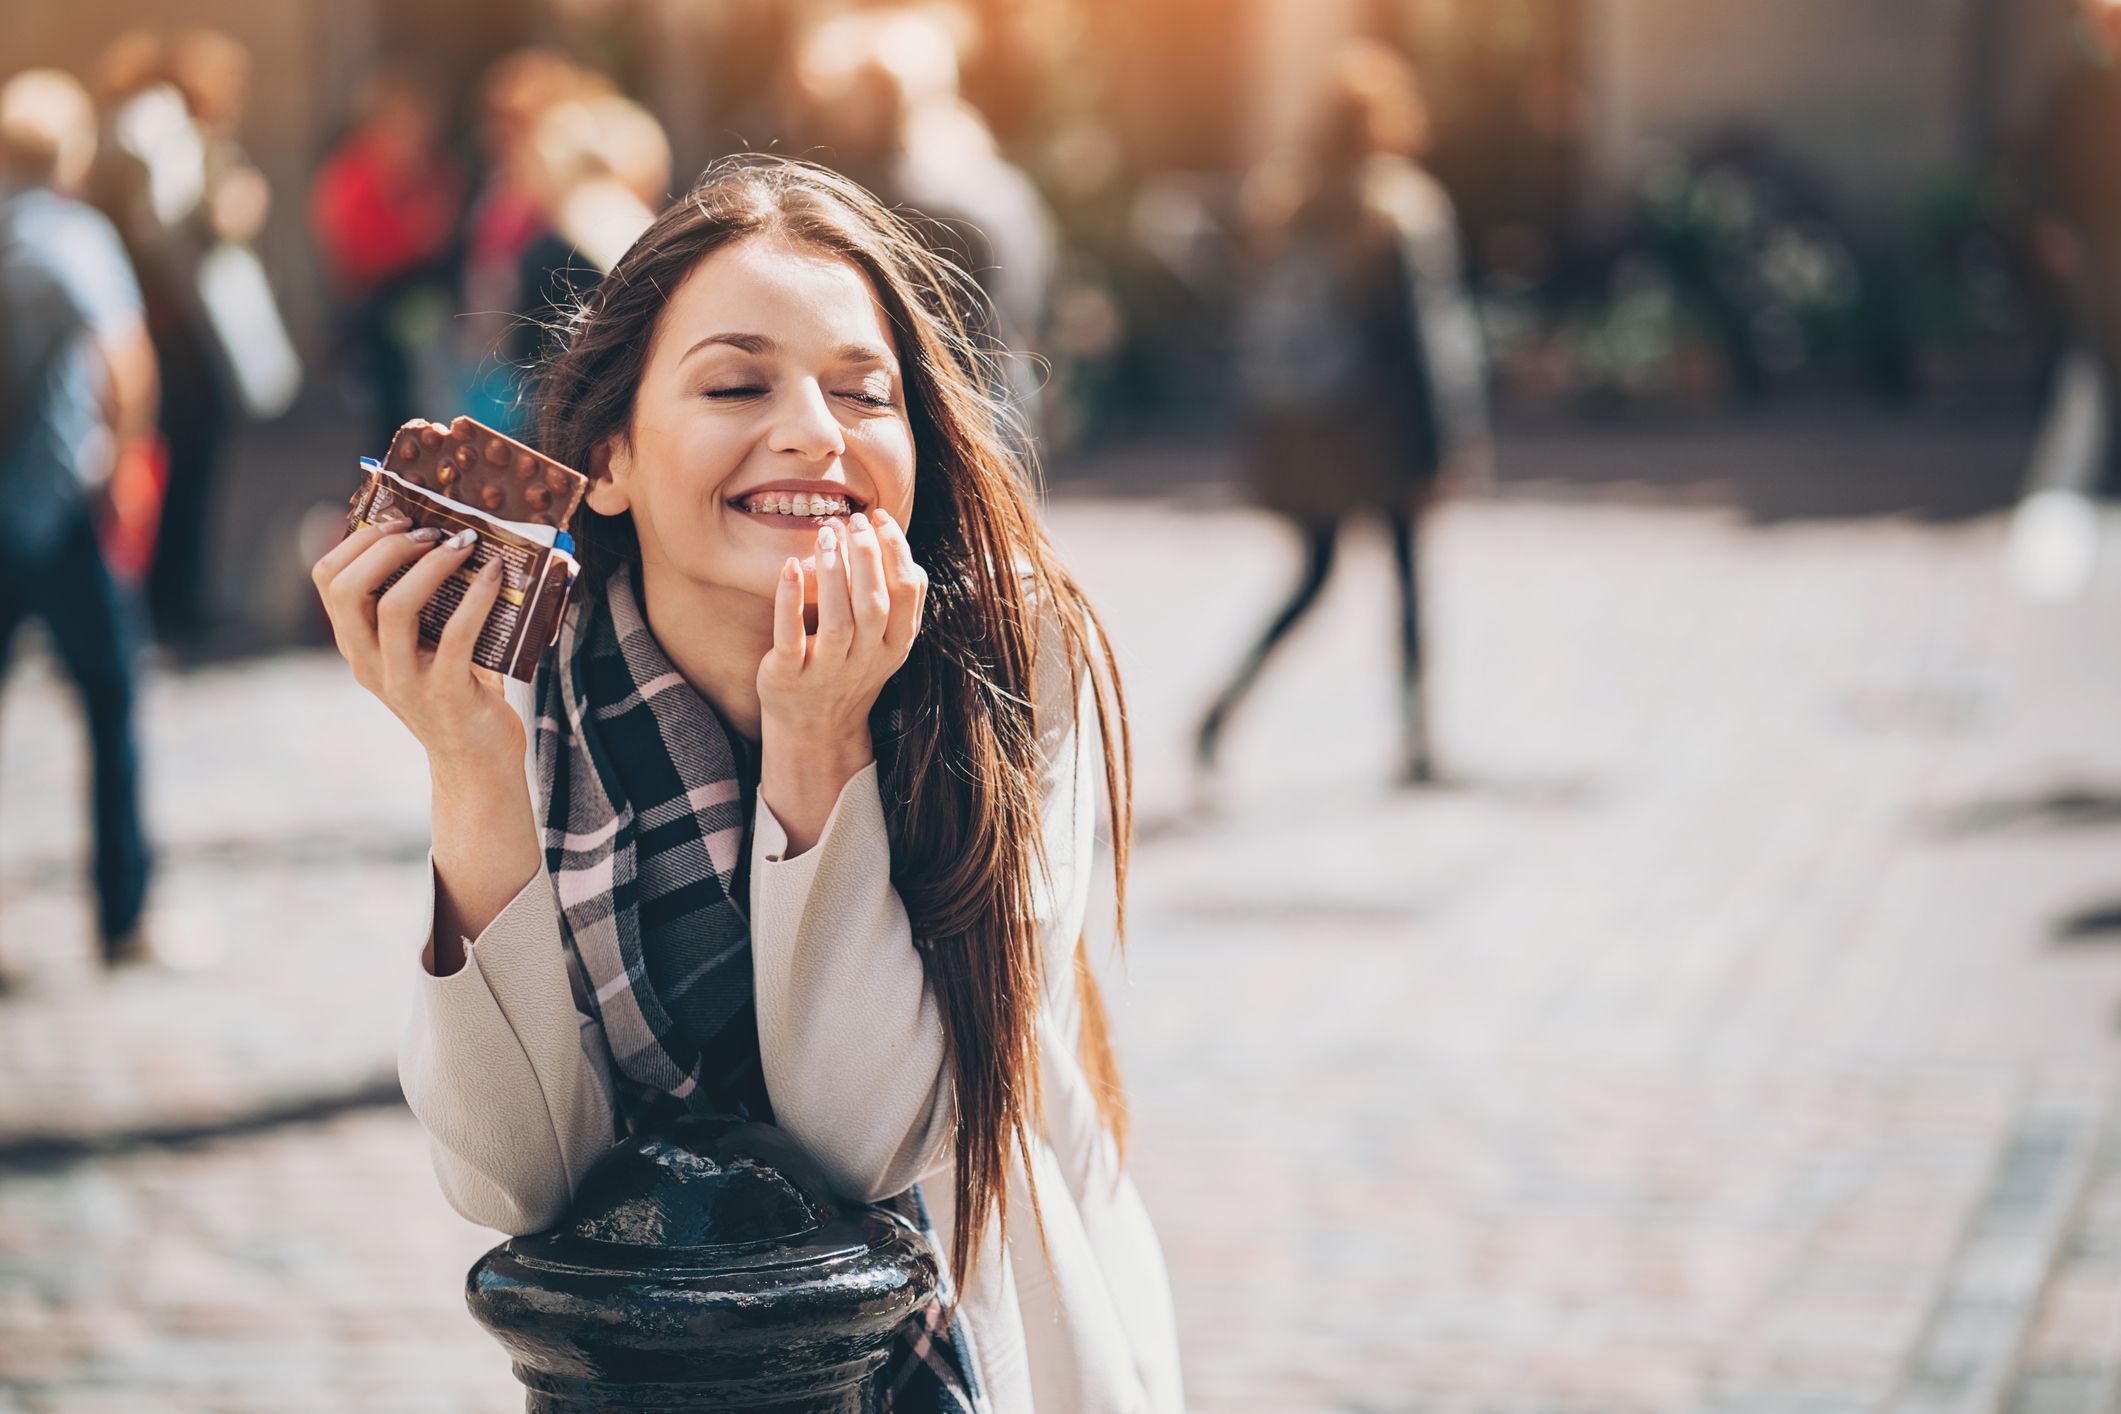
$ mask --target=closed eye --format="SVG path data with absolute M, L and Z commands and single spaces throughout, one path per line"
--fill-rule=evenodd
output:
M 857 391 L 844 393 L 843 396 L 862 405 L 875 408 L 889 408 L 895 406 L 890 398 Z
M 743 387 L 723 388 L 706 390 L 704 396 L 717 399 L 737 399 L 761 396 L 767 391 L 762 387 L 741 386 Z

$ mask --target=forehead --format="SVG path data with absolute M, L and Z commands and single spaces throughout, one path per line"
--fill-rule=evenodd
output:
M 699 338 L 715 333 L 762 334 L 792 352 L 837 349 L 852 342 L 895 348 L 888 320 L 866 275 L 853 263 L 837 255 L 756 236 L 714 252 L 694 267 L 668 301 L 656 351 L 675 357 Z

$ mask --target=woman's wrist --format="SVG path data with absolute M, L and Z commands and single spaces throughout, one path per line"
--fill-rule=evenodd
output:
M 484 794 L 523 774 L 523 757 L 520 747 L 511 747 L 504 752 L 492 749 L 428 750 L 429 779 L 436 794 Z
M 769 719 L 762 723 L 760 793 L 788 838 L 784 857 L 800 855 L 817 842 L 845 784 L 874 761 L 873 743 L 865 721 L 850 729 L 780 729 Z
M 527 782 L 520 761 L 504 762 L 481 756 L 447 757 L 430 757 L 432 830 L 435 873 L 435 915 L 431 971 L 446 976 L 463 966 L 460 938 L 478 936 L 543 865 Z

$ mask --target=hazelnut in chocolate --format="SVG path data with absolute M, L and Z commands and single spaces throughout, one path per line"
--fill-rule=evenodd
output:
M 416 418 L 397 431 L 384 465 L 414 487 L 426 488 L 503 520 L 561 527 L 566 526 L 587 490 L 587 477 L 464 415 L 445 426 Z

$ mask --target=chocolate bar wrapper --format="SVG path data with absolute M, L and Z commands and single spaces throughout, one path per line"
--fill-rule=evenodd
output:
M 441 586 L 419 613 L 421 637 L 437 642 L 444 626 L 485 563 L 498 557 L 503 566 L 503 585 L 471 652 L 473 663 L 527 683 L 533 678 L 539 658 L 556 640 L 568 597 L 579 568 L 564 534 L 549 527 L 506 522 L 425 488 L 413 486 L 378 462 L 362 459 L 363 481 L 351 500 L 350 523 L 356 528 L 375 523 L 395 511 L 408 517 L 415 527 L 436 527 L 451 533 L 469 527 L 480 535 L 470 557 Z M 400 569 L 375 592 L 380 596 L 406 572 Z

